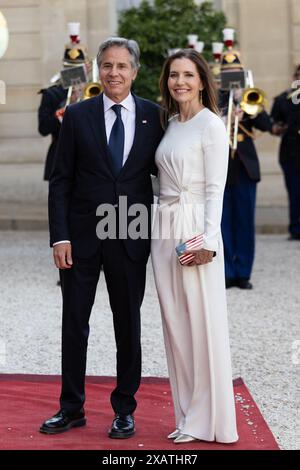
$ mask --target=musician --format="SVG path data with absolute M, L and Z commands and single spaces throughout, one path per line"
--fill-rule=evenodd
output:
M 271 112 L 271 116 L 274 122 L 284 127 L 282 133 L 278 132 L 277 134 L 282 136 L 279 154 L 279 162 L 284 175 L 286 188 L 288 193 L 289 205 L 289 226 L 290 240 L 300 240 L 300 102 L 300 90 L 290 89 L 275 97 Z M 294 74 L 294 80 L 300 81 L 300 65 L 298 65 Z
M 44 171 L 44 180 L 49 181 L 53 166 L 60 128 L 62 119 L 55 113 L 65 106 L 67 97 L 68 90 L 63 88 L 61 82 L 59 74 L 58 74 L 54 84 L 46 88 L 41 89 L 38 93 L 42 95 L 38 113 L 38 127 L 39 133 L 43 136 L 51 135 L 51 143 L 47 153 Z M 73 67 L 80 64 L 87 63 L 88 59 L 86 47 L 80 44 L 79 31 L 80 33 L 80 23 L 68 23 L 70 39 L 70 43 L 65 46 L 63 61 L 63 68 Z M 76 102 L 78 95 L 78 87 L 73 92 L 69 103 Z
M 244 289 L 253 289 L 250 281 L 255 251 L 255 221 L 256 187 L 261 178 L 258 155 L 254 143 L 256 129 L 263 132 L 272 132 L 272 121 L 265 110 L 253 117 L 240 111 L 237 141 L 237 148 L 235 152 L 230 151 L 228 172 L 224 196 L 222 221 L 221 225 L 224 245 L 226 288 L 235 286 Z
M 254 143 L 256 129 L 263 132 L 272 132 L 272 123 L 270 117 L 262 106 L 248 106 L 243 110 L 241 106 L 242 98 L 245 87 L 249 87 L 245 80 L 246 75 L 240 60 L 240 52 L 233 50 L 228 50 L 222 55 L 221 64 L 221 88 L 219 92 L 219 104 L 223 117 L 232 124 L 228 127 L 231 143 L 229 158 L 228 172 L 224 196 L 222 220 L 221 226 L 224 245 L 225 268 L 226 288 L 235 286 L 244 289 L 252 289 L 254 285 L 250 282 L 255 250 L 255 219 L 256 187 L 260 179 L 260 169 L 258 157 Z M 230 89 L 234 90 L 233 95 L 233 112 L 230 111 Z M 236 135 L 236 146 L 234 142 L 234 135 Z

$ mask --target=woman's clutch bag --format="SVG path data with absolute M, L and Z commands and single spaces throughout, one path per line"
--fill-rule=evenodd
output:
M 195 254 L 191 253 L 185 253 L 188 251 L 193 250 L 197 250 L 202 248 L 203 244 L 204 235 L 200 234 L 185 242 L 178 245 L 175 249 L 178 258 L 181 265 L 185 265 L 191 263 L 195 257 Z M 217 255 L 215 251 L 213 256 Z
M 201 249 L 201 248 L 203 244 L 203 234 L 200 234 L 187 241 L 183 243 L 182 243 L 175 248 L 179 261 L 182 265 L 188 264 L 188 263 L 192 262 L 195 257 L 195 255 L 194 254 L 186 253 L 186 251 L 190 250 L 194 250 Z

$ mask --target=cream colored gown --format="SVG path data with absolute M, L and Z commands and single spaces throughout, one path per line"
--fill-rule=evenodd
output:
M 155 280 L 161 308 L 163 328 L 169 373 L 175 412 L 176 426 L 181 432 L 202 440 L 228 443 L 235 442 L 238 438 L 237 434 L 228 330 L 224 270 L 223 246 L 220 228 L 224 187 L 227 173 L 228 155 L 228 141 L 225 127 L 221 119 L 209 110 L 205 108 L 188 121 L 180 122 L 176 116 L 170 122 L 164 137 L 156 151 L 156 162 L 159 169 L 160 193 L 153 229 L 151 249 Z M 193 236 L 204 232 L 204 248 L 217 252 L 212 262 L 205 265 L 190 267 L 180 265 L 175 253 L 175 247 Z

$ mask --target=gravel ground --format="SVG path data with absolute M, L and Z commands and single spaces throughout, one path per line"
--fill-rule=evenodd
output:
M 288 242 L 285 235 L 259 235 L 257 239 L 257 254 L 253 275 L 254 291 L 245 292 L 235 288 L 228 291 L 229 318 L 234 378 L 242 376 L 282 449 L 300 449 L 299 411 L 300 329 L 299 315 L 300 299 L 299 281 L 300 273 L 300 242 Z M 48 236 L 46 232 L 0 232 L 0 322 L 0 373 L 60 374 L 60 352 L 61 295 L 56 283 L 58 276 L 53 264 L 51 251 L 48 247 Z M 103 276 L 100 280 L 91 322 L 87 373 L 91 375 L 115 375 L 115 355 L 112 322 Z M 151 265 L 149 263 L 147 287 L 142 313 L 143 357 L 143 376 L 167 376 L 158 302 L 155 291 Z

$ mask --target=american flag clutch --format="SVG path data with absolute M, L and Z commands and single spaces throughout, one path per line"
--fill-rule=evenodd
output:
M 195 257 L 195 255 L 191 253 L 186 253 L 186 251 L 193 250 L 201 249 L 203 245 L 203 234 L 200 234 L 185 242 L 179 245 L 175 248 L 180 264 L 185 265 L 191 262 Z M 213 256 L 217 255 L 216 254 L 215 251 Z

